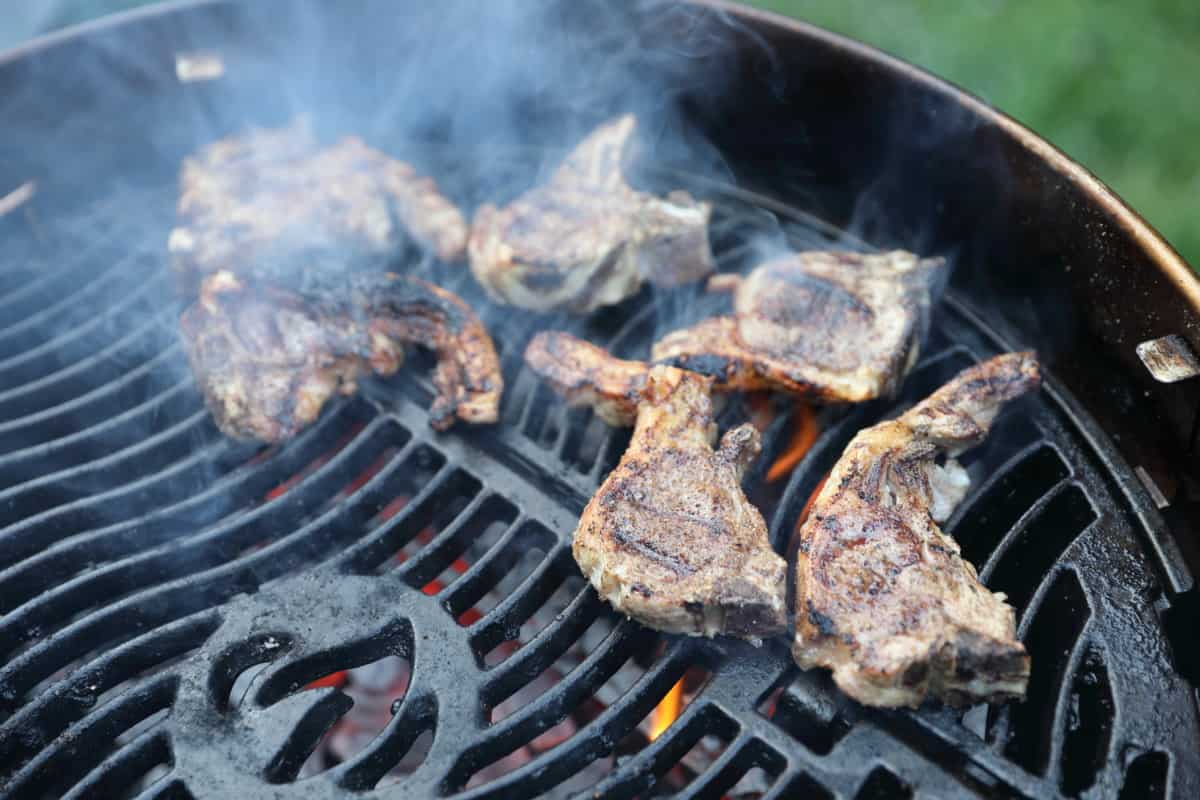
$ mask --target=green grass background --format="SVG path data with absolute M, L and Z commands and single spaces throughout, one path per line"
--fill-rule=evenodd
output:
M 1037 131 L 1103 180 L 1158 229 L 1194 266 L 1200 267 L 1200 231 L 1194 223 L 1200 186 L 1200 0 L 1091 0 L 988 0 L 895 2 L 863 0 L 754 0 L 754 4 L 811 22 L 874 45 L 956 83 Z
M 1193 224 L 1194 202 L 1200 187 L 1200 0 L 959 0 L 751 0 L 754 4 L 812 22 L 879 47 L 961 85 L 1036 130 L 1109 184 L 1146 218 L 1194 265 L 1200 266 L 1200 230 Z M 10 0 L 3 0 L 9 23 L 0 18 L 0 44 L 102 14 L 143 4 L 147 0 Z

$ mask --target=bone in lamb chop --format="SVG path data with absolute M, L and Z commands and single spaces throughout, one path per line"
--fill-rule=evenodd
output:
M 615 427 L 626 427 L 634 424 L 645 389 L 650 366 L 643 362 L 617 359 L 602 348 L 564 332 L 544 330 L 533 337 L 527 347 L 524 356 L 526 364 L 571 406 L 592 406 L 598 418 Z
M 880 423 L 857 434 L 833 469 L 800 530 L 796 572 L 796 632 L 792 653 L 800 667 L 828 667 L 841 690 L 865 705 L 915 707 L 931 696 L 955 705 L 1024 697 L 1029 674 L 1029 657 L 1015 635 L 1015 614 L 1002 595 L 982 587 L 973 566 L 961 558 L 958 545 L 938 528 L 964 496 L 970 480 L 952 456 L 983 441 L 1002 405 L 1039 386 L 1039 366 L 1033 353 L 1011 353 L 968 369 L 897 419 Z M 951 457 L 940 467 L 936 459 L 943 454 Z
M 931 288 L 944 262 L 940 259 L 920 259 L 911 253 L 897 251 L 879 254 L 847 252 L 802 252 L 774 259 L 754 269 L 744 279 L 732 274 L 713 277 L 709 289 L 734 290 L 734 314 L 710 318 L 666 336 L 652 347 L 652 361 L 712 375 L 717 391 L 775 390 L 797 394 L 821 402 L 861 402 L 893 392 L 916 361 L 931 304 Z
M 463 256 L 468 229 L 462 214 L 428 177 L 419 176 L 412 167 L 373 149 L 357 138 L 348 135 L 329 147 L 319 148 L 303 117 L 285 128 L 258 131 L 217 141 L 185 160 L 180 173 L 179 226 L 172 231 L 168 244 L 180 288 L 190 300 L 205 276 L 224 269 L 244 278 L 285 284 L 298 263 L 308 270 L 341 271 L 349 261 L 386 263 L 408 237 L 446 261 Z
M 270 442 L 284 441 L 315 420 L 331 395 L 355 393 L 358 379 L 368 373 L 393 375 L 402 363 L 406 342 L 432 349 L 438 357 L 433 379 L 438 394 L 431 409 L 431 424 L 439 430 L 450 426 L 456 418 L 475 423 L 495 422 L 503 385 L 499 361 L 491 339 L 471 309 L 454 294 L 421 280 L 384 273 L 360 273 L 337 277 L 337 286 L 321 285 L 307 293 L 251 284 L 230 272 L 218 271 L 204 280 L 198 300 L 181 315 L 180 330 L 196 382 L 221 431 L 232 437 Z
M 476 213 L 467 246 L 472 273 L 494 300 L 539 311 L 560 310 L 584 312 L 620 301 L 636 293 L 644 281 L 668 287 L 695 281 L 714 269 L 706 232 L 712 207 L 676 190 L 663 199 L 632 189 L 621 172 L 636 124 L 633 115 L 625 115 L 598 128 L 576 147 L 545 184 L 528 191 L 503 209 L 484 204 Z
M 781 632 L 786 627 L 786 562 L 770 548 L 765 522 L 740 489 L 744 471 L 760 450 L 759 433 L 749 424 L 727 431 L 714 452 L 716 432 L 709 392 L 712 379 L 682 370 L 618 360 L 593 345 L 555 353 L 552 339 L 532 342 L 527 360 L 550 355 L 555 388 L 565 387 L 576 402 L 604 401 L 607 391 L 632 375 L 631 396 L 636 396 L 636 425 L 627 451 L 584 510 L 575 533 L 573 553 L 584 575 L 611 606 L 644 624 L 666 632 L 711 636 L 722 633 L 754 640 Z M 594 379 L 601 392 L 583 388 Z

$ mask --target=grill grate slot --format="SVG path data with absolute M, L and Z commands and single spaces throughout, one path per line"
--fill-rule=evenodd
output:
M 1059 454 L 1044 443 L 1038 443 L 1021 451 L 983 483 L 970 501 L 962 505 L 945 528 L 957 541 L 966 560 L 982 568 L 998 547 L 1005 536 L 1028 510 L 1043 497 L 1049 486 L 1052 492 L 1070 473 Z
M 1160 752 L 1148 752 L 1137 756 L 1128 765 L 1125 779 L 1119 796 L 1120 800 L 1158 800 L 1166 797 L 1169 760 L 1165 754 Z
M 490 674 L 480 691 L 481 701 L 485 708 L 492 708 L 511 697 L 514 693 L 550 668 L 558 674 L 565 674 L 573 669 L 578 660 L 576 655 L 566 655 L 568 649 L 580 641 L 591 644 L 598 644 L 604 641 L 615 626 L 612 616 L 602 613 L 602 604 L 594 593 L 586 590 L 577 595 L 563 612 L 531 639 L 527 647 L 520 649 Z M 477 659 L 482 659 L 478 654 L 482 648 L 476 647 Z
M 196 800 L 195 796 L 190 793 L 180 780 L 173 780 L 168 776 L 151 784 L 142 792 L 136 795 L 132 800 Z
M 555 742 L 548 750 L 510 772 L 494 777 L 487 783 L 488 794 L 500 797 L 514 784 L 539 792 L 544 792 L 566 781 L 581 769 L 612 752 L 614 745 L 634 728 L 682 675 L 686 668 L 684 648 L 668 646 L 667 651 L 646 666 L 635 666 L 638 660 L 659 651 L 654 635 L 629 623 L 621 623 L 603 644 L 541 699 L 534 701 L 489 729 L 484 738 L 494 752 L 506 754 L 562 722 L 583 703 L 601 702 L 605 706 L 594 718 L 579 726 L 565 742 Z M 461 760 L 450 774 L 452 782 L 464 767 Z M 463 759 L 470 758 L 471 750 L 467 750 Z M 472 778 L 478 781 L 479 769 Z
M 869 775 L 855 795 L 855 800 L 900 800 L 913 797 L 913 789 L 890 771 L 883 767 L 876 767 Z
M 549 598 L 527 618 L 515 632 L 515 637 L 503 639 L 481 655 L 484 666 L 489 668 L 494 667 L 501 663 L 515 652 L 531 642 L 561 614 L 565 612 L 585 589 L 586 583 L 583 578 L 572 572 L 568 571 L 563 581 Z M 476 641 L 477 649 L 481 650 L 490 643 L 481 636 Z M 507 637 L 511 637 L 514 632 L 511 627 L 498 629 Z
M 366 749 L 356 757 L 335 769 L 339 785 L 352 790 L 361 790 L 400 781 L 404 775 L 410 774 L 420 767 L 429 752 L 436 733 L 436 716 L 433 703 L 425 697 L 413 702 L 407 696 L 381 735 Z M 390 774 L 390 780 L 384 777 Z
M 404 547 L 405 561 L 402 571 L 407 584 L 428 594 L 437 594 L 449 588 L 488 552 L 498 548 L 518 514 L 516 507 L 498 495 L 479 495 L 455 517 L 454 522 L 441 528 L 427 543 L 422 543 L 420 535 Z M 508 548 L 512 543 L 506 542 L 502 547 Z
M 763 800 L 779 798 L 804 798 L 812 800 L 831 800 L 835 797 L 830 791 L 807 774 L 801 773 L 791 778 L 786 784 L 765 796 Z
M 713 710 L 703 717 L 703 725 L 695 724 L 691 726 L 693 731 L 693 745 L 680 757 L 677 767 L 660 776 L 654 792 L 681 797 L 718 797 L 739 778 L 750 755 L 746 750 L 748 738 L 739 736 L 739 725 L 726 714 Z M 695 766 L 688 770 L 689 763 Z M 698 771 L 695 765 L 701 765 Z
M 840 704 L 829 680 L 823 676 L 804 675 L 790 668 L 777 685 L 756 706 L 759 713 L 789 734 L 817 755 L 826 755 L 832 751 L 837 742 L 849 732 L 851 725 L 840 714 Z
M 463 573 L 451 592 L 443 599 L 444 607 L 462 626 L 469 627 L 482 623 L 472 633 L 476 648 L 486 648 L 510 622 L 494 617 L 484 620 L 486 614 L 501 604 L 505 607 L 504 620 L 520 612 L 515 606 L 519 594 L 511 594 L 532 587 L 541 587 L 540 591 L 545 591 L 546 582 L 553 580 L 558 571 L 551 567 L 555 559 L 551 555 L 555 537 L 540 524 L 526 521 L 517 526 L 512 537 L 504 536 L 478 561 Z
M 1064 794 L 1075 796 L 1090 788 L 1107 762 L 1113 727 L 1115 710 L 1106 666 L 1100 653 L 1092 647 L 1087 649 L 1077 670 L 1071 687 L 1063 746 L 1062 771 L 1060 786 Z
M 1008 543 L 995 566 L 986 568 L 982 575 L 989 588 L 1007 593 L 1009 603 L 1017 609 L 1019 619 L 1023 615 L 1038 586 L 1070 545 L 1078 537 L 1097 519 L 1097 514 L 1082 490 L 1076 484 L 1059 488 L 1037 502 L 1027 514 L 1013 528 L 1008 538 Z
M 1005 745 L 1005 753 L 1031 772 L 1044 773 L 1048 767 L 1060 692 L 1069 672 L 1069 661 L 1092 613 L 1076 574 L 1069 569 L 1059 572 L 1022 636 L 1033 663 L 1039 664 L 1039 669 L 1032 671 L 1025 701 L 1004 711 L 1009 716 L 1008 739 Z

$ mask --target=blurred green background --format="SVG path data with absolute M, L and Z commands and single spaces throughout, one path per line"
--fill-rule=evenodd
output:
M 997 0 L 880 2 L 871 0 L 756 0 L 754 4 L 805 20 L 874 45 L 964 87 L 1038 132 L 1102 179 L 1157 228 L 1193 266 L 1200 267 L 1200 231 L 1194 224 L 1195 200 L 1200 194 L 1200 4 L 1197 0 Z
M 870 43 L 965 87 L 1034 129 L 1102 178 L 1142 214 L 1194 265 L 1200 266 L 1200 231 L 1191 223 L 1200 182 L 1200 0 L 997 0 L 881 2 L 877 0 L 753 0 L 754 4 L 806 20 Z M 0 14 L 0 46 L 10 45 L 28 36 L 109 12 L 144 4 L 147 0 L 1 0 L 6 8 Z

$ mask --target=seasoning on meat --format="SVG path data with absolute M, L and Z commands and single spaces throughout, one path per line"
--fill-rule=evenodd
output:
M 462 257 L 467 237 L 467 224 L 458 209 L 442 195 L 431 178 L 419 176 L 412 167 L 365 145 L 359 138 L 348 135 L 329 147 L 319 148 L 303 117 L 285 128 L 262 130 L 217 141 L 185 160 L 180 173 L 179 226 L 172 231 L 168 244 L 181 289 L 190 299 L 205 276 L 224 269 L 238 276 L 286 285 L 296 269 L 341 271 L 345 264 L 374 260 L 385 264 L 403 242 L 406 234 L 445 261 Z
M 181 315 L 180 328 L 195 379 L 221 431 L 233 437 L 271 442 L 285 440 L 313 422 L 333 393 L 353 394 L 359 378 L 368 373 L 392 375 L 402 363 L 406 342 L 433 349 L 438 359 L 433 381 L 438 394 L 430 411 L 433 428 L 445 429 L 457 418 L 476 423 L 495 422 L 503 384 L 497 355 L 491 339 L 471 309 L 454 294 L 415 278 L 404 278 L 388 273 L 357 273 L 303 292 L 252 284 L 228 271 L 217 271 L 203 282 L 198 300 Z
M 717 391 L 775 390 L 793 393 L 824 402 L 860 402 L 888 394 L 896 388 L 916 360 L 928 319 L 932 288 L 944 262 L 940 259 L 921 259 L 906 251 L 877 254 L 846 252 L 803 252 L 768 261 L 741 279 L 731 275 L 714 276 L 709 287 L 734 291 L 734 314 L 711 318 L 669 334 L 653 346 L 652 361 L 712 375 Z
M 626 427 L 634 424 L 645 387 L 649 366 L 643 362 L 617 359 L 602 348 L 564 332 L 544 331 L 532 338 L 523 356 L 527 365 L 571 406 L 591 406 L 599 418 L 616 427 Z
M 584 312 L 620 301 L 636 293 L 645 280 L 659 286 L 676 286 L 702 278 L 714 269 L 706 232 L 712 206 L 696 201 L 683 191 L 672 192 L 664 199 L 632 189 L 621 172 L 636 124 L 633 115 L 625 115 L 600 127 L 580 143 L 545 184 L 532 189 L 504 208 L 484 204 L 476 213 L 467 247 L 472 273 L 496 301 L 540 311 L 561 310 Z
M 571 402 L 596 404 L 598 413 L 616 424 L 626 424 L 636 408 L 636 423 L 628 449 L 584 510 L 575 533 L 573 553 L 584 575 L 611 606 L 648 626 L 668 632 L 710 636 L 723 633 L 755 640 L 784 631 L 786 624 L 786 563 L 770 547 L 765 522 L 741 490 L 742 475 L 761 449 L 759 433 L 749 424 L 728 431 L 714 452 L 716 431 L 710 396 L 711 379 L 681 370 L 616 359 L 600 348 L 561 333 L 543 333 L 531 341 L 525 359 Z
M 970 479 L 953 456 L 983 441 L 1002 405 L 1040 385 L 1039 366 L 1033 353 L 1012 353 L 968 369 L 897 419 L 880 423 L 857 434 L 831 472 L 801 528 L 796 568 L 796 633 L 792 652 L 800 667 L 829 667 L 838 686 L 857 701 L 873 706 L 917 706 L 929 696 L 954 704 L 1022 698 L 1031 666 L 1024 646 L 1015 638 L 1015 614 L 1002 595 L 982 587 L 973 566 L 962 559 L 958 545 L 938 528 L 964 496 Z

